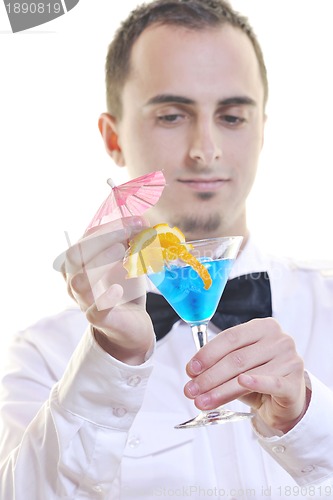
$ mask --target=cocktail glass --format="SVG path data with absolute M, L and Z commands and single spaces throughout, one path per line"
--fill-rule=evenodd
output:
M 207 343 L 207 330 L 208 324 L 216 310 L 226 284 L 229 274 L 242 242 L 242 237 L 234 236 L 191 241 L 186 243 L 186 248 L 192 247 L 188 251 L 206 267 L 212 279 L 212 285 L 206 290 L 202 280 L 196 271 L 180 259 L 165 262 L 163 270 L 157 273 L 148 274 L 149 278 L 182 319 L 191 327 L 196 347 L 198 350 Z M 175 426 L 177 429 L 197 427 L 240 420 L 253 417 L 252 413 L 237 412 L 220 407 L 216 409 L 201 412 L 195 418 Z

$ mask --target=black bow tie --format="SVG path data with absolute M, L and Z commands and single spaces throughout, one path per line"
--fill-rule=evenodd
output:
M 217 309 L 211 321 L 216 326 L 221 330 L 246 322 L 252 319 L 268 317 L 272 316 L 271 290 L 269 279 L 267 272 L 257 272 L 237 277 L 228 281 Z M 147 295 L 147 310 L 152 320 L 157 340 L 163 338 L 171 329 L 174 323 L 180 319 L 178 315 L 172 308 L 163 296 L 158 294 L 149 292 Z

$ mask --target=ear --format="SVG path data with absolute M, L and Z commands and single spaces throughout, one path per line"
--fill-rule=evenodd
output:
M 118 135 L 116 125 L 116 119 L 108 113 L 103 113 L 100 117 L 98 122 L 98 126 L 104 142 L 105 147 L 107 152 L 118 166 L 125 166 L 125 162 L 123 154 L 120 146 L 118 140 Z
M 267 119 L 267 115 L 265 112 L 264 116 L 263 125 L 262 140 L 261 149 L 263 148 L 264 144 L 265 132 Z

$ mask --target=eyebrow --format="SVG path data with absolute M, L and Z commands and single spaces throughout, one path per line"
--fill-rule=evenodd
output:
M 190 105 L 194 105 L 195 101 L 191 99 L 182 96 L 170 94 L 161 94 L 155 96 L 147 101 L 146 106 L 150 106 L 158 104 L 168 104 L 172 103 Z M 236 96 L 228 98 L 218 101 L 218 106 L 231 106 L 240 105 L 255 106 L 256 102 L 252 98 L 245 96 Z
M 232 97 L 219 101 L 219 106 L 225 106 L 242 105 L 255 106 L 257 102 L 253 99 L 249 97 L 245 96 L 234 96 L 236 97 Z
M 147 101 L 146 106 L 149 106 L 157 104 L 172 103 L 184 104 L 191 105 L 195 104 L 195 101 L 191 99 L 181 96 L 170 94 L 161 94 L 155 96 Z

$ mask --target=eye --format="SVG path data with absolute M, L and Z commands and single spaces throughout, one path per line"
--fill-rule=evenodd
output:
M 246 122 L 245 118 L 233 115 L 221 115 L 220 118 L 220 120 L 230 126 L 236 126 L 241 125 Z
M 174 113 L 172 114 L 167 114 L 158 116 L 158 121 L 161 123 L 167 124 L 171 124 L 178 123 L 182 118 L 183 120 L 183 115 Z
M 217 110 L 216 115 L 218 121 L 221 125 L 232 129 L 235 128 L 237 129 L 242 127 L 245 123 L 249 121 L 250 117 L 250 111 L 247 106 L 233 105 L 231 106 L 225 106 Z

